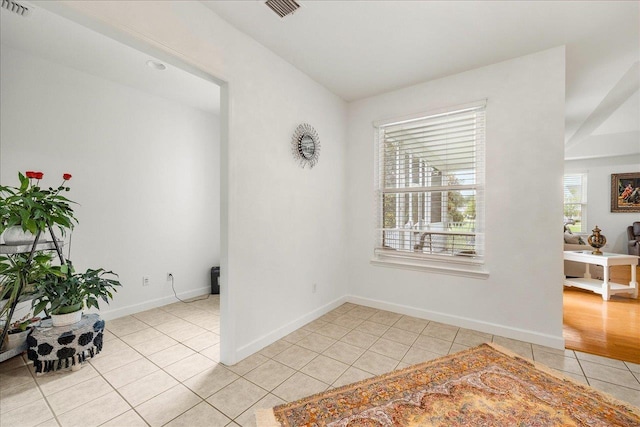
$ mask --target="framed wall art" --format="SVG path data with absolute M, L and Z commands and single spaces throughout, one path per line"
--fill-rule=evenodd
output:
M 640 172 L 613 174 L 611 176 L 611 212 L 640 212 Z

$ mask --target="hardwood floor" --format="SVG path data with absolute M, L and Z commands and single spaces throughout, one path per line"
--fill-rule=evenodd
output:
M 600 295 L 574 288 L 565 287 L 563 292 L 564 310 L 564 327 L 563 332 L 566 348 L 640 364 L 640 300 L 621 296 L 614 296 L 608 301 L 604 301 Z M 610 273 L 614 282 L 629 283 L 630 271 L 627 267 L 626 272 L 618 269 Z

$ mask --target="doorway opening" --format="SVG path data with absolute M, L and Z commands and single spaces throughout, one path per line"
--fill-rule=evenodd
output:
M 73 260 L 76 267 L 86 268 L 100 266 L 118 273 L 122 285 L 109 305 L 101 304 L 100 315 L 115 326 L 123 318 L 157 328 L 162 318 L 156 310 L 175 302 L 208 296 L 209 302 L 201 316 L 180 317 L 167 308 L 168 319 L 178 318 L 220 336 L 220 295 L 211 295 L 211 267 L 222 267 L 222 297 L 225 293 L 226 226 L 225 207 L 226 169 L 225 158 L 228 130 L 227 84 L 181 59 L 87 17 L 69 16 L 53 5 L 32 8 L 27 17 L 2 12 L 2 136 L 0 144 L 0 180 L 13 184 L 19 171 L 40 170 L 52 176 L 68 172 L 73 175 L 69 197 L 79 203 L 75 210 L 79 223 L 72 234 L 73 250 L 69 252 L 70 241 L 65 242 L 65 255 Z M 220 339 L 210 335 L 212 346 L 217 345 Z

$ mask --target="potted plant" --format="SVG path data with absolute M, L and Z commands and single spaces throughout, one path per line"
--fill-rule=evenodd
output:
M 43 277 L 50 272 L 52 267 L 51 262 L 54 254 L 40 251 L 36 251 L 30 259 L 28 253 L 15 254 L 11 256 L 4 255 L 0 256 L 0 302 L 0 319 L 5 313 L 6 305 L 19 301 L 25 296 L 29 296 L 36 291 L 35 284 Z M 20 293 L 17 293 L 21 283 Z
M 71 206 L 73 202 L 59 193 L 70 190 L 65 184 L 72 176 L 67 173 L 63 174 L 62 183 L 55 189 L 51 187 L 44 189 L 40 187 L 40 181 L 45 175 L 41 172 L 27 171 L 25 175 L 18 173 L 20 185 L 16 187 L 8 186 L 0 186 L 0 233 L 8 245 L 33 244 L 43 231 L 49 231 L 53 239 L 53 227 L 57 227 L 64 236 L 66 228 L 72 228 L 76 220 Z M 34 290 L 32 285 L 50 266 L 51 257 L 41 252 L 37 252 L 34 244 L 26 254 L 21 252 L 22 248 L 11 255 L 0 256 L 0 316 L 5 319 L 5 323 L 10 323 L 17 303 L 25 299 Z M 54 243 L 62 262 L 62 254 L 58 243 Z M 7 330 L 2 330 L 2 338 L 7 335 Z
M 52 267 L 51 262 L 54 254 L 37 251 L 29 261 L 29 254 L 15 254 L 11 256 L 0 256 L 0 319 L 6 319 L 11 307 L 18 303 L 27 299 L 36 292 L 35 283 L 37 282 L 50 272 Z
M 34 326 L 40 321 L 40 317 L 32 317 L 31 315 L 27 315 L 21 319 L 10 324 L 8 332 L 5 337 L 2 349 L 4 350 L 8 350 L 19 347 L 26 341 L 27 337 L 32 331 Z
M 99 301 L 102 300 L 108 304 L 113 297 L 113 293 L 117 292 L 116 287 L 121 286 L 116 274 L 101 268 L 95 269 L 88 269 L 82 273 L 76 273 L 70 261 L 64 265 L 53 267 L 47 274 L 36 283 L 36 292 L 32 304 L 35 314 L 45 311 L 52 319 L 54 326 L 65 326 L 76 322 L 81 319 L 83 308 L 99 308 Z
M 41 172 L 27 171 L 25 175 L 18 173 L 20 187 L 0 186 L 0 234 L 4 234 L 5 244 L 21 244 L 33 242 L 35 235 L 56 225 L 64 236 L 65 229 L 72 229 L 74 224 L 77 223 L 71 204 L 74 203 L 59 193 L 71 190 L 65 184 L 72 176 L 67 173 L 63 174 L 63 182 L 56 188 L 44 189 L 40 187 L 40 181 L 45 175 Z

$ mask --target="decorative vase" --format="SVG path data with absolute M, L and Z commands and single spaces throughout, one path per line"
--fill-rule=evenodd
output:
M 60 314 L 51 314 L 52 323 L 54 327 L 61 326 L 65 326 L 73 324 L 79 322 L 82 318 L 82 303 L 69 307 L 64 307 L 60 309 Z
M 600 234 L 601 231 L 596 224 L 594 229 L 592 230 L 593 234 L 588 237 L 588 244 L 597 250 L 593 251 L 592 250 L 592 254 L 597 255 L 601 255 L 604 253 L 599 250 L 605 245 L 607 240 L 605 236 Z
M 29 231 L 24 231 L 20 225 L 16 225 L 7 228 L 2 235 L 6 245 L 10 245 L 14 246 L 19 245 L 32 244 L 35 240 L 36 236 Z

